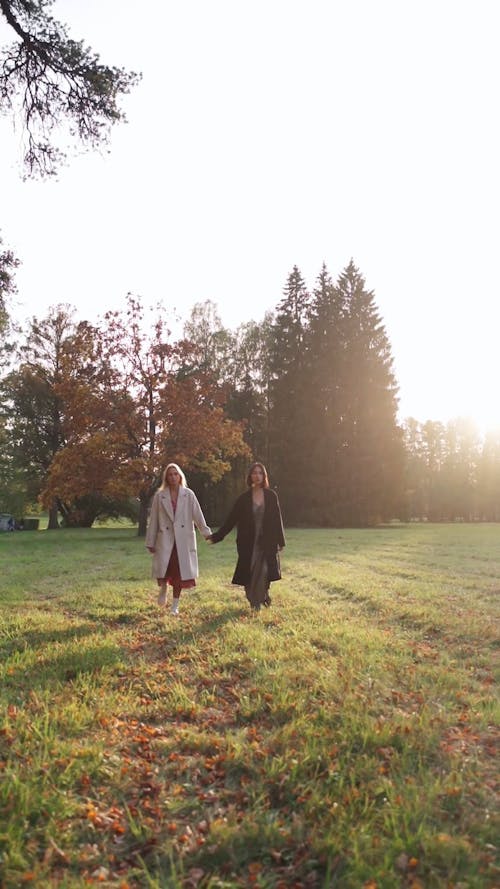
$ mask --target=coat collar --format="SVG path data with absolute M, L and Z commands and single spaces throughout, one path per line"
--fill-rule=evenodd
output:
M 161 502 L 164 508 L 172 521 L 176 520 L 175 519 L 169 489 L 166 489 L 160 493 Z M 176 515 L 179 515 L 179 509 L 182 501 L 186 495 L 186 489 L 183 487 L 179 487 L 178 499 L 177 504 Z

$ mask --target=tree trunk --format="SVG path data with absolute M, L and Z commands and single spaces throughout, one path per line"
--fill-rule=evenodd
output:
M 138 529 L 138 537 L 145 537 L 147 528 L 148 512 L 148 508 L 149 498 L 145 499 L 144 500 L 141 496 L 139 506 Z
M 49 510 L 49 517 L 48 521 L 47 530 L 52 530 L 59 529 L 58 514 L 58 509 L 57 504 L 52 504 Z

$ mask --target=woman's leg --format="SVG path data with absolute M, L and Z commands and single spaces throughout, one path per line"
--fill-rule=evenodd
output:
M 173 589 L 173 600 L 171 610 L 172 614 L 178 615 L 179 611 L 179 601 L 182 587 L 174 586 Z
M 251 584 L 245 586 L 245 592 L 247 600 L 251 607 L 252 611 L 260 611 L 260 603 L 256 597 L 255 592 Z
M 166 604 L 166 580 L 159 578 L 158 579 L 159 590 L 158 593 L 158 605 L 163 606 Z
M 254 547 L 252 558 L 250 583 L 245 588 L 246 595 L 253 611 L 259 611 L 262 605 L 267 605 L 269 597 L 269 586 L 267 564 L 263 550 L 256 544 Z

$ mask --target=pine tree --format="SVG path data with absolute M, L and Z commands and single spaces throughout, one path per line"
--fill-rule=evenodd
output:
M 125 117 L 119 106 L 119 99 L 135 85 L 139 78 L 135 73 L 101 64 L 98 56 L 81 41 L 74 40 L 68 34 L 65 26 L 50 16 L 51 0 L 0 0 L 0 22 L 7 23 L 15 37 L 15 42 L 0 51 L 0 111 L 16 111 L 24 127 L 26 139 L 24 162 L 28 174 L 53 175 L 66 155 L 54 138 L 56 130 L 61 130 L 84 146 L 95 147 L 105 144 L 110 127 Z
M 343 524 L 366 525 L 390 516 L 401 498 L 403 461 L 402 432 L 397 423 L 397 389 L 389 340 L 376 306 L 373 292 L 366 289 L 364 278 L 351 260 L 339 277 L 335 288 L 337 305 L 342 307 L 341 359 L 338 371 L 338 398 L 336 404 L 338 430 L 336 457 L 336 491 L 338 499 L 336 516 Z
M 282 504 L 289 520 L 301 521 L 303 514 L 303 501 L 304 475 L 309 464 L 308 451 L 310 440 L 306 424 L 307 420 L 307 329 L 310 298 L 303 277 L 295 265 L 285 284 L 283 297 L 276 309 L 275 321 L 271 329 L 270 360 L 271 377 L 270 386 L 270 413 L 271 423 L 269 448 L 270 454 L 270 468 L 272 479 L 277 483 Z
M 337 466 L 342 444 L 340 407 L 342 372 L 345 350 L 345 309 L 342 293 L 335 287 L 324 263 L 314 289 L 310 306 L 307 345 L 308 358 L 307 381 L 309 392 L 307 418 L 307 425 L 311 435 L 310 461 L 315 470 L 311 473 L 308 486 L 309 508 L 309 519 L 313 524 L 330 525 L 335 524 L 338 501 L 337 482 Z

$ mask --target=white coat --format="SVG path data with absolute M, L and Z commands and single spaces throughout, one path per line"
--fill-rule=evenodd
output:
M 174 517 L 169 489 L 157 491 L 153 499 L 145 543 L 146 547 L 154 547 L 152 574 L 154 578 L 165 578 L 170 557 L 175 543 L 177 548 L 181 580 L 195 579 L 198 575 L 198 564 L 195 525 L 203 536 L 211 535 L 211 530 L 207 525 L 198 501 L 193 491 L 180 485 L 178 492 L 178 498 Z

